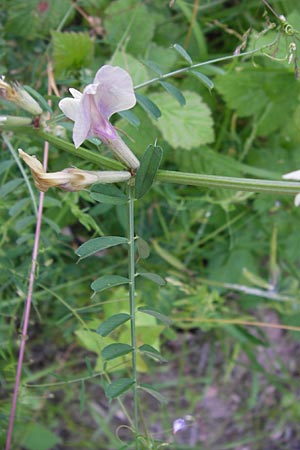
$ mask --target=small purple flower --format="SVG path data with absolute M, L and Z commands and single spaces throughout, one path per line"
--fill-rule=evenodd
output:
M 74 89 L 70 89 L 73 98 L 65 98 L 59 102 L 59 107 L 69 119 L 74 120 L 73 139 L 76 149 L 80 146 L 86 138 L 93 136 L 99 137 L 103 143 L 108 144 L 121 160 L 134 169 L 139 168 L 139 162 L 125 143 L 118 144 L 121 139 L 114 128 L 109 121 L 110 117 L 115 113 L 132 108 L 136 103 L 132 80 L 129 74 L 122 68 L 109 65 L 104 65 L 97 72 L 92 84 L 87 85 L 82 93 Z M 123 147 L 119 153 L 119 147 Z M 126 148 L 124 155 L 124 144 Z
M 177 419 L 173 422 L 173 434 L 176 434 L 177 432 L 182 430 L 186 428 L 187 425 L 185 420 L 181 418 Z

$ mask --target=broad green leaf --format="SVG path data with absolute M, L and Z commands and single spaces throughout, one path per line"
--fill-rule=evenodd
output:
M 257 133 L 267 135 L 279 128 L 283 128 L 284 125 L 290 121 L 294 111 L 298 105 L 298 97 L 300 90 L 299 82 L 295 78 L 294 73 L 286 73 L 277 69 L 267 71 L 263 68 L 259 68 L 255 69 L 249 65 L 243 66 L 243 71 L 238 67 L 233 71 L 224 75 L 217 76 L 215 79 L 216 88 L 222 95 L 229 108 L 234 109 L 239 117 L 247 117 L 254 116 L 258 124 Z M 294 95 L 289 95 L 292 91 Z
M 154 317 L 158 320 L 162 322 L 166 325 L 169 326 L 172 324 L 172 320 L 170 319 L 166 316 L 154 310 L 150 309 L 146 307 L 139 307 L 138 310 L 139 311 L 143 313 Z
M 119 379 L 114 381 L 110 384 L 109 384 L 105 390 L 105 393 L 108 399 L 112 399 L 115 398 L 129 390 L 134 383 L 135 383 L 133 379 L 129 378 L 121 378 Z
M 98 184 L 92 186 L 90 193 L 91 197 L 95 200 L 102 203 L 115 205 L 122 204 L 126 203 L 128 201 L 127 197 L 123 192 L 123 191 L 116 186 L 112 184 L 106 185 Z
M 140 167 L 137 173 L 135 183 L 135 188 L 136 198 L 139 199 L 146 194 L 152 185 L 161 161 L 162 157 L 162 149 L 157 146 L 149 145 L 147 148 L 140 161 Z
M 48 34 L 52 29 L 56 29 L 66 17 L 67 12 L 69 21 L 74 15 L 75 10 L 70 11 L 70 4 L 68 0 L 53 0 L 49 1 L 33 0 L 28 0 L 25 2 L 22 0 L 13 0 L 15 1 L 10 1 L 7 10 L 8 18 L 5 24 L 5 31 L 14 36 L 20 36 L 28 40 L 49 38 Z
M 186 50 L 179 44 L 176 43 L 171 47 L 175 49 L 177 53 L 181 56 L 190 64 L 194 63 L 193 62 L 192 59 Z
M 143 345 L 139 347 L 139 351 L 148 356 L 160 362 L 164 363 L 168 362 L 167 361 L 161 354 L 157 349 L 150 345 L 146 344 Z
M 23 179 L 17 178 L 9 181 L 0 187 L 0 197 L 4 197 L 14 191 L 23 183 Z
M 113 341 L 109 337 L 104 340 L 101 336 L 90 330 L 80 328 L 75 331 L 75 333 L 81 345 L 90 351 L 95 353 L 100 356 L 101 351 L 104 347 L 104 346 Z
M 49 450 L 54 448 L 61 443 L 61 439 L 50 430 L 43 426 L 37 423 L 30 423 L 26 425 L 23 433 L 19 435 L 20 439 L 19 445 L 23 448 L 27 450 Z
M 149 115 L 155 119 L 157 119 L 161 116 L 161 112 L 157 105 L 151 100 L 147 97 L 141 94 L 137 93 L 135 94 L 138 103 Z
M 89 67 L 93 57 L 94 47 L 93 42 L 88 33 L 80 32 L 64 32 L 52 31 L 53 49 L 53 54 L 55 71 L 57 74 L 61 74 L 66 70 L 78 70 L 84 67 Z
M 118 48 L 126 42 L 126 51 L 138 57 L 144 54 L 154 34 L 155 28 L 155 20 L 153 14 L 150 14 L 147 5 L 142 2 L 138 2 L 135 0 L 117 0 L 109 3 L 111 4 L 105 9 L 104 26 L 106 34 L 105 41 L 114 48 Z
M 157 121 L 152 122 L 161 132 L 164 138 L 169 144 L 175 148 L 182 148 L 188 150 L 201 145 L 213 142 L 214 140 L 213 120 L 211 116 L 211 112 L 207 105 L 203 101 L 200 95 L 190 91 L 183 91 L 182 93 L 187 101 L 185 107 L 179 107 L 175 99 L 166 93 L 153 93 L 150 97 L 160 108 L 162 115 Z
M 128 239 L 124 237 L 112 236 L 107 236 L 105 237 L 100 237 L 92 239 L 86 242 L 79 247 L 75 252 L 77 256 L 79 256 L 80 260 L 90 256 L 100 251 L 117 245 L 124 244 L 128 244 Z
M 127 354 L 131 352 L 132 352 L 133 348 L 131 345 L 122 343 L 115 343 L 111 344 L 107 345 L 109 346 L 104 347 L 101 353 L 101 355 L 106 361 L 111 360 Z
M 92 290 L 96 293 L 112 287 L 124 284 L 128 284 L 129 283 L 129 279 L 121 276 L 115 275 L 105 275 L 95 280 L 91 285 Z
M 202 73 L 196 70 L 191 70 L 191 73 L 195 75 L 206 87 L 210 90 L 214 88 L 214 84 L 212 80 Z
M 128 321 L 131 317 L 129 314 L 124 313 L 120 313 L 112 316 L 103 322 L 101 324 L 96 331 L 99 334 L 104 337 L 108 335 L 118 327 L 122 324 Z
M 185 97 L 179 89 L 173 85 L 169 83 L 164 81 L 160 81 L 160 83 L 168 93 L 172 95 L 178 102 L 181 106 L 184 106 L 186 103 Z
M 160 402 L 160 403 L 165 404 L 169 401 L 159 392 L 150 385 L 145 383 L 141 383 L 138 387 L 140 389 L 146 392 Z
M 138 237 L 136 241 L 137 248 L 139 257 L 143 259 L 147 259 L 149 257 L 150 253 L 150 248 L 148 244 L 145 240 L 140 237 Z
M 166 284 L 165 280 L 160 276 L 156 274 L 147 272 L 139 272 L 138 275 L 143 277 L 147 279 L 152 281 L 160 286 L 162 286 Z

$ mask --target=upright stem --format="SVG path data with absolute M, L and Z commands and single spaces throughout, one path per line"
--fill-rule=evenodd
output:
M 133 387 L 134 415 L 134 419 L 135 433 L 138 434 L 138 409 L 137 386 L 137 353 L 136 330 L 136 319 L 135 296 L 135 251 L 134 247 L 135 245 L 134 238 L 135 240 L 134 213 L 134 191 L 135 193 L 134 185 L 130 180 L 128 187 L 128 207 L 129 239 L 128 243 L 129 247 L 129 265 L 128 269 L 129 275 L 129 297 L 130 305 L 131 327 L 131 344 L 133 349 L 132 354 L 132 374 L 134 382 Z

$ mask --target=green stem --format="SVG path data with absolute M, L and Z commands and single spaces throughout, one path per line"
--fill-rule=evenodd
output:
M 300 183 L 298 182 L 271 180 L 227 177 L 175 171 L 163 170 L 159 170 L 156 179 L 158 181 L 170 183 L 189 185 L 205 188 L 217 188 L 231 189 L 243 191 L 272 193 L 283 194 L 290 194 L 294 195 L 300 192 Z M 67 142 L 49 133 L 40 130 L 36 133 L 44 139 L 58 148 L 68 152 L 78 157 L 109 169 L 119 170 L 124 168 L 119 162 L 103 156 L 85 148 L 80 147 L 76 149 L 73 144 Z
M 272 43 L 262 46 L 259 48 L 242 53 L 238 54 L 229 55 L 222 57 L 217 58 L 202 62 L 193 64 L 171 72 L 158 76 L 152 79 L 139 84 L 134 87 L 135 90 L 145 87 L 165 79 L 176 76 L 188 71 L 204 66 L 214 64 L 216 63 L 234 59 L 252 55 L 259 52 L 265 48 L 269 47 Z
M 230 189 L 253 192 L 262 192 L 284 194 L 295 194 L 299 193 L 300 183 L 298 182 L 289 182 L 273 180 L 254 179 L 230 177 L 207 175 L 192 173 L 178 172 L 174 171 L 160 170 L 156 179 L 159 181 L 178 184 L 191 185 L 199 187 L 209 187 Z
M 128 217 L 129 229 L 128 233 L 129 241 L 128 240 L 129 248 L 129 261 L 128 265 L 129 279 L 129 299 L 130 305 L 131 327 L 131 344 L 133 349 L 132 354 L 132 373 L 134 382 L 133 387 L 134 415 L 134 423 L 136 436 L 138 433 L 138 407 L 137 384 L 137 353 L 136 330 L 136 319 L 135 296 L 135 248 L 134 250 L 135 242 L 135 236 L 134 232 L 135 228 L 134 219 L 134 194 L 135 192 L 134 185 L 129 181 L 128 188 Z

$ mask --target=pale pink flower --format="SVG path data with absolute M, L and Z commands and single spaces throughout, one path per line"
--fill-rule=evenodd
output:
M 87 85 L 82 93 L 74 89 L 70 89 L 73 98 L 68 98 L 62 99 L 59 103 L 60 108 L 68 118 L 74 121 L 73 135 L 73 139 L 76 149 L 89 137 L 95 136 L 100 138 L 102 142 L 108 145 L 121 161 L 125 162 L 127 166 L 135 170 L 139 167 L 139 162 L 135 156 L 119 136 L 113 126 L 109 121 L 110 117 L 115 113 L 132 108 L 136 102 L 132 80 L 129 74 L 122 68 L 109 65 L 104 65 L 97 72 L 92 84 Z

